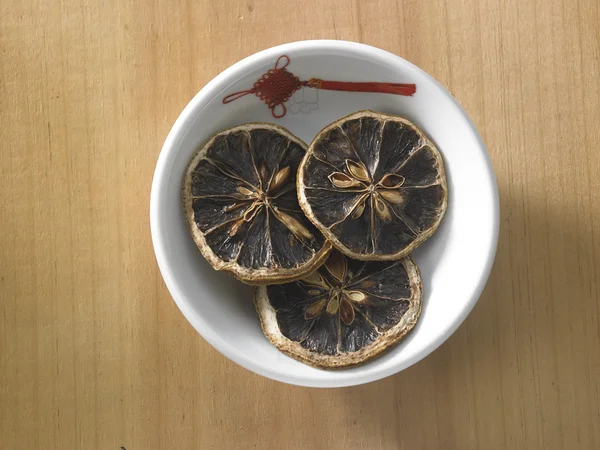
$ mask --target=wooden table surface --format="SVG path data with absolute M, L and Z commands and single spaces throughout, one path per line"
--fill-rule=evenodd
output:
M 600 445 L 600 5 L 597 0 L 445 0 L 354 1 L 141 1 L 2 0 L 0 12 L 0 449 L 391 449 L 599 449 Z M 464 325 L 435 353 L 399 375 L 360 387 L 319 390 L 284 385 L 250 373 L 220 355 L 194 331 L 172 301 L 156 266 L 149 231 L 149 192 L 155 163 L 166 134 L 185 104 L 210 79 L 236 61 L 265 47 L 307 38 L 335 38 L 364 42 L 397 53 L 429 72 L 454 94 L 478 127 L 488 147 L 498 179 L 502 221 L 497 259 L 485 292 Z

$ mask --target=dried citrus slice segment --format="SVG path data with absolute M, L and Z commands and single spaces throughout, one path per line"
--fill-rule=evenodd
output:
M 337 249 L 350 257 L 363 260 L 394 260 L 405 256 L 434 233 L 438 227 L 447 207 L 447 187 L 442 157 L 432 142 L 413 124 L 404 118 L 368 111 L 360 111 L 330 124 L 317 135 L 310 146 L 300 166 L 297 180 L 300 205 L 308 217 Z
M 422 306 L 422 287 L 419 269 L 410 256 L 396 261 L 360 261 L 347 258 L 338 252 L 333 252 L 323 266 L 306 278 L 286 284 L 258 287 L 255 294 L 255 305 L 259 315 L 264 334 L 278 349 L 292 357 L 313 366 L 331 368 L 360 364 L 374 357 L 395 344 L 413 328 L 420 314 Z
M 184 177 L 182 197 L 185 214 L 191 234 L 202 254 L 215 269 L 228 271 L 242 281 L 252 284 L 279 283 L 299 278 L 312 271 L 324 261 L 330 249 L 330 244 L 304 215 L 298 203 L 296 191 L 297 168 L 306 150 L 306 144 L 283 128 L 275 125 L 258 123 L 238 126 L 219 133 L 200 149 L 190 162 Z

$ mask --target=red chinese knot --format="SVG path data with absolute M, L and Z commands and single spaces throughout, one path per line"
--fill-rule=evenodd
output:
M 368 82 L 352 82 L 330 81 L 313 78 L 307 81 L 302 81 L 286 69 L 290 62 L 288 55 L 281 55 L 277 60 L 274 68 L 269 70 L 256 81 L 251 89 L 230 94 L 223 98 L 222 102 L 226 104 L 249 94 L 254 94 L 268 106 L 275 118 L 281 118 L 287 113 L 285 104 L 296 91 L 303 87 L 308 87 L 327 90 L 354 92 L 382 93 L 411 96 L 416 92 L 415 84 Z

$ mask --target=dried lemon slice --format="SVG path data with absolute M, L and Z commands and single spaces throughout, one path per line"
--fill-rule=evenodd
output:
M 396 261 L 360 261 L 347 258 L 338 252 L 333 252 L 324 265 L 312 274 L 301 280 L 286 284 L 257 287 L 255 294 L 255 305 L 260 318 L 264 334 L 278 349 L 292 357 L 313 366 L 331 368 L 360 364 L 394 345 L 413 328 L 420 314 L 422 305 L 422 287 L 419 269 L 410 256 Z
M 407 255 L 436 231 L 447 207 L 447 187 L 442 158 L 438 150 L 415 125 L 403 118 L 369 111 L 361 111 L 334 122 L 321 131 L 312 142 L 300 166 L 297 180 L 300 205 L 308 217 L 337 249 L 350 257 L 363 260 L 394 260 Z
M 191 234 L 202 254 L 215 269 L 228 271 L 242 281 L 252 284 L 279 283 L 297 279 L 312 271 L 324 261 L 331 247 L 320 233 L 304 215 L 298 203 L 296 191 L 297 168 L 306 151 L 306 144 L 283 128 L 270 124 L 258 123 L 238 126 L 219 133 L 200 149 L 190 162 L 184 177 L 182 197 L 185 214 Z

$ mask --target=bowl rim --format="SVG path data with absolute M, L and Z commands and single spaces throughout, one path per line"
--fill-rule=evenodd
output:
M 182 111 L 169 132 L 160 152 L 153 177 L 150 198 L 150 219 L 151 237 L 158 266 L 166 286 L 176 304 L 188 321 L 203 338 L 224 356 L 248 370 L 271 379 L 290 384 L 311 387 L 342 387 L 362 384 L 378 380 L 395 374 L 417 363 L 442 345 L 462 324 L 477 302 L 487 282 L 494 262 L 499 236 L 499 198 L 497 184 L 490 157 L 482 138 L 470 118 L 455 98 L 435 79 L 417 66 L 394 54 L 376 47 L 350 41 L 334 40 L 305 40 L 280 45 L 260 51 L 241 60 L 223 71 L 206 84 L 192 99 Z M 486 263 L 481 269 L 477 286 L 473 289 L 471 297 L 453 321 L 448 323 L 446 327 L 419 352 L 387 368 L 369 373 L 358 373 L 354 376 L 340 380 L 334 379 L 327 380 L 299 377 L 270 370 L 236 348 L 208 327 L 206 319 L 196 314 L 173 277 L 174 269 L 168 261 L 168 251 L 160 222 L 161 205 L 166 201 L 163 189 L 168 173 L 170 159 L 177 150 L 178 143 L 186 136 L 195 120 L 213 97 L 213 92 L 218 91 L 229 83 L 231 77 L 244 72 L 253 66 L 265 64 L 281 54 L 297 50 L 343 50 L 351 53 L 370 54 L 411 71 L 415 71 L 438 87 L 441 93 L 449 99 L 463 116 L 482 152 L 492 197 L 491 220 L 493 227 L 487 250 L 488 256 Z

